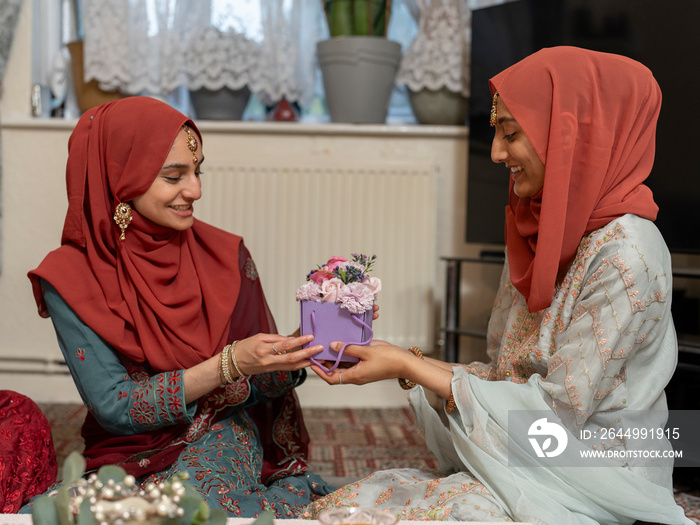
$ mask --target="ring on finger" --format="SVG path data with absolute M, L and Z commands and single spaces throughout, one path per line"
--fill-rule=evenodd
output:
M 285 352 L 281 352 L 275 348 L 275 344 L 273 342 L 272 349 L 273 351 L 277 356 Z
M 342 375 L 343 374 L 339 373 L 339 383 L 337 384 L 342 385 Z

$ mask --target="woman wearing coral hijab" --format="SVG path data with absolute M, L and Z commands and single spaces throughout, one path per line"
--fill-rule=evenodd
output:
M 411 469 L 381 471 L 310 504 L 305 514 L 312 517 L 327 506 L 376 505 L 408 518 L 490 521 L 518 521 L 541 524 L 630 524 L 638 520 L 672 524 L 691 523 L 672 498 L 672 461 L 642 459 L 669 452 L 669 440 L 657 439 L 668 414 L 664 389 L 676 366 L 677 345 L 671 315 L 671 257 L 653 221 L 658 213 L 650 190 L 643 184 L 653 165 L 656 124 L 661 105 L 661 92 L 649 69 L 629 58 L 570 47 L 542 49 L 491 79 L 493 140 L 492 160 L 505 165 L 504 176 L 510 176 L 510 203 L 506 210 L 506 263 L 488 327 L 488 363 L 448 364 L 377 341 L 371 347 L 348 346 L 345 351 L 362 359 L 355 367 L 328 374 L 314 370 L 331 384 L 357 384 L 397 377 L 404 388 L 411 388 L 410 399 L 429 446 L 439 460 L 443 475 Z M 427 388 L 445 400 L 436 410 L 425 396 Z M 593 461 L 585 456 L 593 450 L 612 452 Z M 635 440 L 643 426 L 656 432 Z
M 266 303 L 255 264 L 241 238 L 194 219 L 194 207 L 202 192 L 204 155 L 201 136 L 194 123 L 165 103 L 146 97 L 132 97 L 88 110 L 80 119 L 70 139 L 67 172 L 68 208 L 60 248 L 48 254 L 36 270 L 29 273 L 41 316 L 51 316 L 62 352 L 89 413 L 82 429 L 88 472 L 106 464 L 118 464 L 143 484 L 162 481 L 184 472 L 212 509 L 220 506 L 232 515 L 252 516 L 271 508 L 278 517 L 289 517 L 328 489 L 321 479 L 309 472 L 306 459 L 308 440 L 294 390 L 305 378 L 304 368 L 319 347 L 295 351 L 312 338 L 276 336 L 274 322 Z

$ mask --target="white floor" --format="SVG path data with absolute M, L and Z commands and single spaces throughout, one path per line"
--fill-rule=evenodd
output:
M 408 405 L 406 393 L 399 386 L 396 380 L 384 381 L 363 386 L 347 385 L 329 385 L 313 373 L 309 372 L 306 382 L 297 389 L 301 407 L 399 407 Z M 17 391 L 40 403 L 81 403 L 80 398 L 70 377 L 66 375 L 10 374 L 0 374 L 0 389 Z

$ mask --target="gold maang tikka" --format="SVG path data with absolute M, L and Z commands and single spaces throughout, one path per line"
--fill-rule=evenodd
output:
M 196 152 L 198 144 L 196 138 L 192 134 L 189 127 L 187 125 L 183 125 L 183 129 L 187 134 L 187 145 L 192 153 L 193 158 L 193 162 L 195 165 L 198 163 L 198 159 L 196 155 Z
M 495 93 L 492 98 L 492 105 L 490 115 L 490 125 L 491 127 L 495 127 L 497 122 L 497 109 L 498 93 Z
M 132 208 L 126 203 L 120 203 L 115 207 L 115 212 L 113 218 L 118 227 L 120 228 L 121 232 L 119 239 L 124 242 L 125 238 L 125 232 L 127 228 L 133 219 Z

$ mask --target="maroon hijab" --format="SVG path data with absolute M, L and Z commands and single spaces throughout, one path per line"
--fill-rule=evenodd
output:
M 169 105 L 149 97 L 130 97 L 88 110 L 80 119 L 70 138 L 66 176 L 67 180 L 68 206 L 60 248 L 50 253 L 36 270 L 29 273 L 40 314 L 48 316 L 40 289 L 40 278 L 50 282 L 82 320 L 115 349 L 134 362 L 146 362 L 157 372 L 188 368 L 214 355 L 224 346 L 240 286 L 238 253 L 241 238 L 196 220 L 191 228 L 182 232 L 159 226 L 142 217 L 133 208 L 133 220 L 127 228 L 124 241 L 119 240 L 120 231 L 113 218 L 116 206 L 146 192 L 158 174 L 180 130 L 185 123 L 202 138 L 194 124 Z
M 565 46 L 540 50 L 500 73 L 490 81 L 491 93 L 497 93 L 525 133 L 545 166 L 544 188 L 534 198 L 521 198 L 514 194 L 511 180 L 510 203 L 506 210 L 506 241 L 512 284 L 525 296 L 530 312 L 538 311 L 551 305 L 558 274 L 573 257 L 583 236 L 628 213 L 652 220 L 656 218 L 657 208 L 650 189 L 642 183 L 650 174 L 654 161 L 656 126 L 661 104 L 661 91 L 651 72 L 640 63 L 623 56 Z

